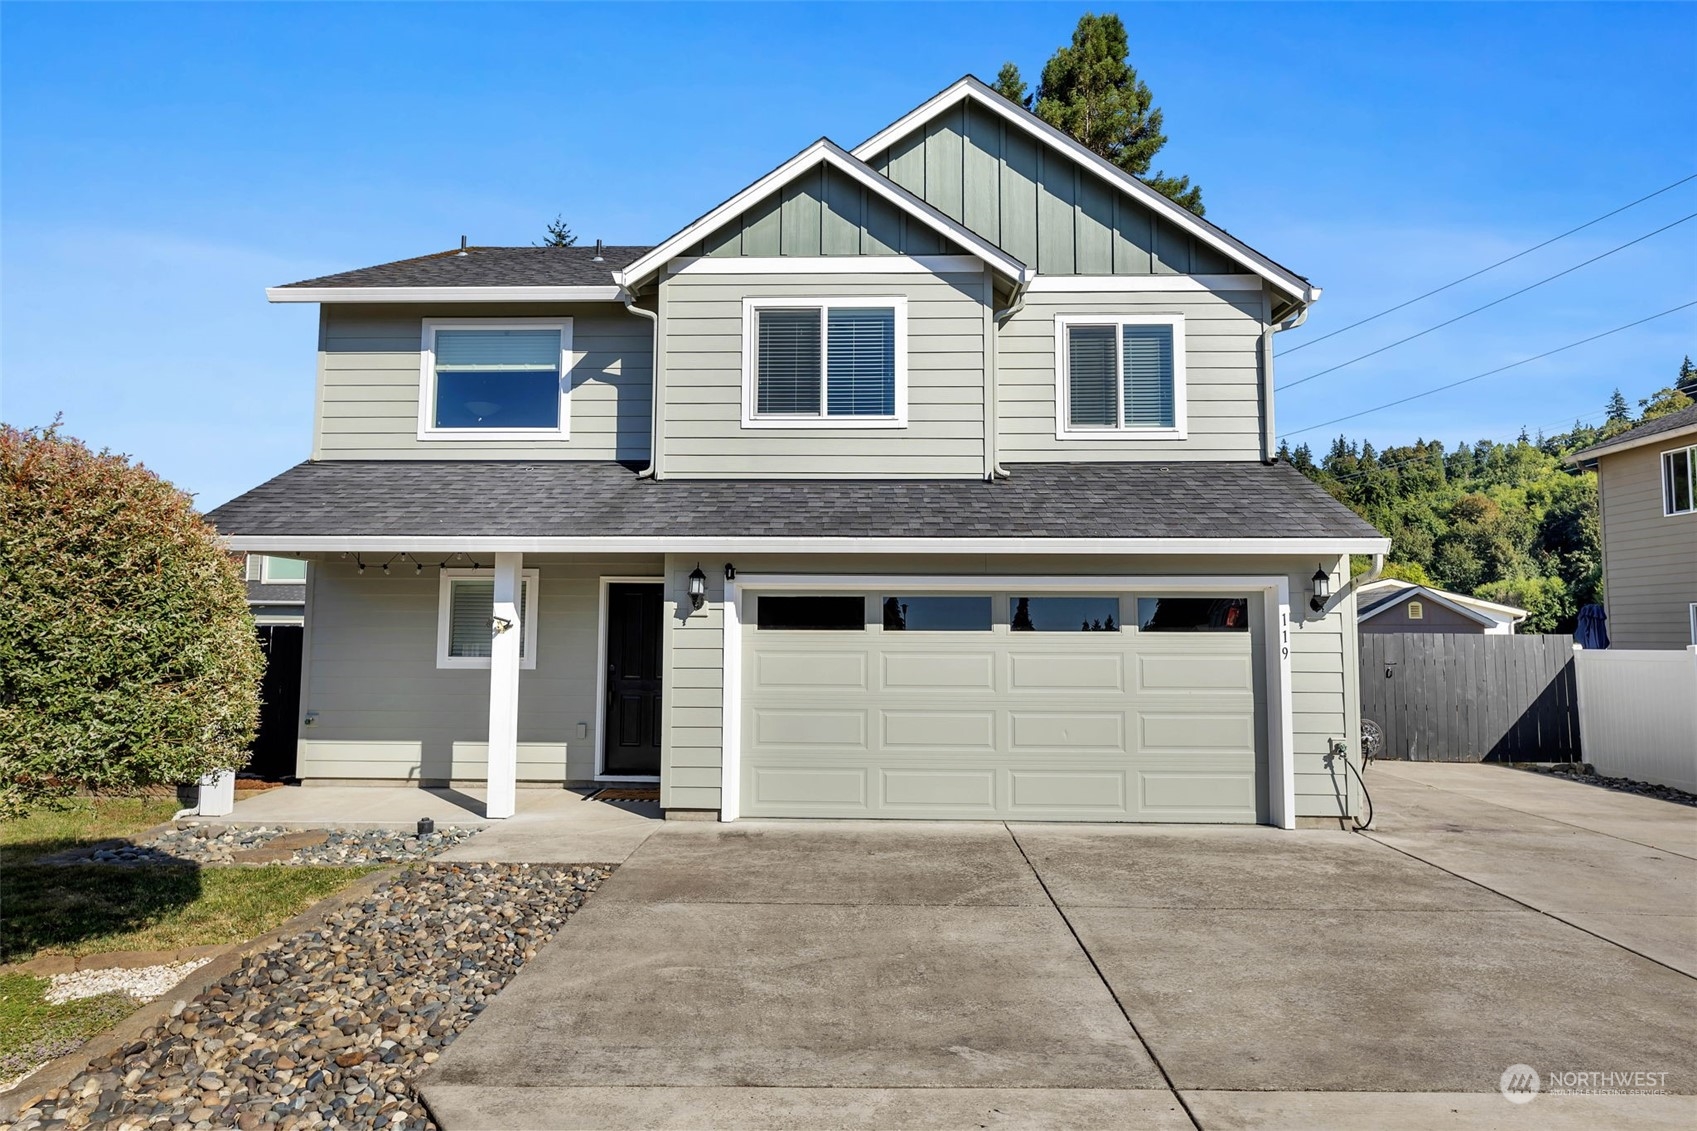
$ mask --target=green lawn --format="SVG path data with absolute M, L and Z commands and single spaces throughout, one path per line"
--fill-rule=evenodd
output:
M 42 808 L 23 818 L 0 820 L 0 866 L 29 862 L 36 857 L 107 839 L 130 836 L 169 820 L 179 807 L 173 798 L 75 798 L 56 808 Z

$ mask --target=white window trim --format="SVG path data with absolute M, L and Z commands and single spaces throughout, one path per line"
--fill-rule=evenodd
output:
M 742 399 L 741 426 L 750 429 L 871 429 L 908 427 L 907 300 L 905 296 L 776 296 L 743 298 Z M 825 416 L 829 389 L 822 388 L 821 415 L 761 415 L 756 413 L 757 326 L 756 311 L 764 308 L 816 308 L 820 309 L 822 384 L 828 383 L 828 341 L 824 324 L 830 308 L 893 308 L 895 340 L 894 416 Z
M 1692 646 L 1697 646 L 1697 602 L 1693 602 L 1689 606 L 1690 637 Z
M 572 360 L 572 318 L 459 319 L 424 319 L 422 325 L 417 438 L 422 441 L 458 440 L 485 441 L 568 440 L 570 436 L 569 401 Z M 434 340 L 436 332 L 443 329 L 510 330 L 554 329 L 560 334 L 559 425 L 551 428 L 438 428 L 433 425 L 436 384 Z
M 436 668 L 441 669 L 491 669 L 491 657 L 457 657 L 449 655 L 452 583 L 456 580 L 471 579 L 494 579 L 494 568 L 452 568 L 439 570 L 439 609 L 436 654 Z M 524 634 L 521 668 L 527 670 L 535 669 L 537 658 L 539 571 L 535 569 L 522 569 L 522 606 L 526 611 L 521 628 Z
M 305 578 L 275 578 L 270 576 L 268 567 L 274 556 L 270 555 L 259 555 L 258 577 L 254 578 L 264 584 L 287 585 L 301 585 L 305 583 Z
M 1060 314 L 1055 317 L 1055 377 L 1056 439 L 1063 441 L 1092 440 L 1101 441 L 1182 440 L 1187 437 L 1185 318 L 1179 313 L 1156 314 Z M 1164 325 L 1172 327 L 1173 345 L 1174 426 L 1168 427 L 1128 426 L 1123 423 L 1123 348 L 1118 339 L 1118 328 L 1127 325 Z M 1075 326 L 1116 326 L 1116 396 L 1120 404 L 1120 423 L 1110 427 L 1072 426 L 1070 420 L 1068 329 Z
M 1663 517 L 1681 517 L 1697 513 L 1697 445 L 1666 449 L 1659 454 L 1658 467 L 1660 492 L 1663 496 Z M 1687 453 L 1688 496 L 1693 504 L 1691 509 L 1678 511 L 1672 509 L 1673 499 L 1668 485 L 1669 467 L 1671 457 L 1681 452 Z

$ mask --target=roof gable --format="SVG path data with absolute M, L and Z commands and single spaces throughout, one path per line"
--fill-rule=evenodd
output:
M 734 224 L 746 228 L 745 213 L 758 212 L 762 223 L 777 222 L 780 214 L 772 208 L 783 201 L 786 190 L 823 170 L 814 180 L 815 190 L 823 196 L 825 175 L 839 188 L 852 185 L 865 191 L 865 212 L 892 210 L 904 219 L 903 231 L 916 224 L 1006 277 L 1018 282 L 1028 281 L 1034 273 L 1021 261 L 875 171 L 831 141 L 823 137 L 769 173 L 678 232 L 615 275 L 626 289 L 641 285 L 673 259 L 706 250 L 706 244 Z M 863 252 L 844 252 L 845 257 Z
M 975 77 L 966 76 L 857 147 L 854 154 L 982 236 L 1048 274 L 1217 274 L 1245 268 L 1293 299 L 1307 304 L 1319 298 L 1320 289 L 1108 162 L 1066 134 L 1005 99 Z M 1026 249 L 1064 246 L 1068 240 L 1038 240 L 1046 220 L 1065 235 L 1080 234 L 1075 253 L 1059 252 L 1047 262 Z M 982 186 L 994 183 L 1001 191 L 995 201 Z
M 1527 615 L 1526 610 L 1468 597 L 1419 585 L 1410 584 L 1405 587 L 1393 589 L 1378 600 L 1362 606 L 1358 611 L 1358 623 L 1371 619 L 1416 597 L 1431 601 L 1475 622 L 1487 626 L 1503 623 L 1516 623 Z

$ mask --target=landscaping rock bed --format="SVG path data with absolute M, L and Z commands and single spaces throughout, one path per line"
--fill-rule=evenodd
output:
M 353 865 L 427 859 L 465 841 L 481 830 L 475 827 L 445 827 L 421 837 L 410 831 L 391 829 L 341 830 L 295 830 L 270 826 L 232 826 L 192 825 L 170 829 L 138 843 L 115 841 L 40 859 L 42 863 L 177 864 L 216 865 L 264 864 Z
M 403 874 L 364 899 L 333 912 L 321 926 L 271 945 L 190 1001 L 175 1003 L 171 1016 L 20 1112 L 17 1131 L 96 1125 L 128 1130 L 188 1126 L 198 1128 L 432 1127 L 429 1116 L 412 1089 L 412 1079 L 454 1039 L 610 873 L 596 866 L 453 864 L 430 862 Z
M 1626 778 L 1600 776 L 1590 763 L 1516 763 L 1514 768 L 1550 775 L 1562 776 L 1612 790 L 1632 793 L 1690 806 L 1697 806 L 1697 795 L 1673 787 L 1636 781 Z
M 211 958 L 198 958 L 182 962 L 134 967 L 113 967 L 81 970 L 52 975 L 45 999 L 51 1003 L 59 1003 L 111 993 L 124 993 L 138 1003 L 154 1000 L 174 987 L 191 972 L 208 962 Z

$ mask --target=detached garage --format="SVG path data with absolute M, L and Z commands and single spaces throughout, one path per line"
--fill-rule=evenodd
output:
M 984 588 L 871 579 L 808 589 L 805 579 L 764 588 L 752 579 L 740 597 L 740 807 L 742 816 L 1253 823 L 1271 820 L 1267 661 L 1271 611 L 1264 591 L 1195 579 L 1163 585 L 1078 579 L 1059 587 L 1036 580 Z

